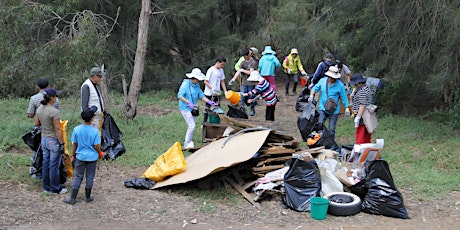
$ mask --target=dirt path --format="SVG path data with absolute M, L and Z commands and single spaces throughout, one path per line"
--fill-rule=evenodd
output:
M 326 220 L 320 221 L 311 219 L 308 213 L 304 213 L 282 208 L 279 199 L 261 202 L 263 209 L 258 210 L 242 198 L 237 204 L 227 204 L 230 202 L 212 202 L 212 211 L 204 212 L 202 207 L 210 204 L 204 204 L 189 196 L 182 196 L 171 192 L 169 188 L 158 190 L 137 190 L 124 187 L 124 181 L 142 174 L 146 168 L 127 169 L 105 162 L 99 165 L 94 191 L 95 200 L 88 204 L 83 201 L 83 195 L 81 191 L 78 196 L 78 204 L 71 206 L 63 203 L 62 199 L 68 195 L 43 196 L 40 186 L 33 187 L 23 184 L 13 184 L 0 180 L 1 191 L 0 196 L 0 229 L 153 229 L 371 229 L 457 229 L 460 222 L 460 192 L 453 192 L 445 199 L 436 201 L 422 202 L 412 199 L 410 189 L 401 185 L 397 188 L 403 193 L 406 208 L 411 219 L 406 220 L 362 213 L 348 217 L 337 217 L 328 215 Z M 296 96 L 282 96 L 281 100 L 276 109 L 276 115 L 278 130 L 287 132 L 300 140 L 300 135 L 295 124 L 298 114 L 294 108 Z M 256 110 L 257 116 L 249 119 L 263 120 L 266 108 L 262 105 L 258 105 Z

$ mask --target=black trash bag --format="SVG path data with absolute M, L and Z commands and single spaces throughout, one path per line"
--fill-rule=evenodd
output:
M 122 133 L 116 124 L 112 116 L 108 112 L 104 112 L 104 118 L 102 126 L 102 141 L 101 150 L 106 153 L 105 160 L 109 159 L 113 160 L 118 157 L 122 155 L 126 150 L 121 140 L 123 135 Z
M 315 161 L 307 162 L 303 160 L 297 158 L 291 160 L 289 169 L 284 176 L 284 184 L 285 192 L 282 196 L 283 202 L 289 207 L 297 211 L 310 211 L 310 198 L 320 196 L 321 187 L 321 183 L 320 172 L 318 167 Z
M 319 113 L 317 112 L 315 103 L 311 102 L 305 105 L 301 114 L 298 118 L 297 122 L 297 126 L 301 134 L 303 141 L 307 141 L 308 137 L 308 136 L 314 129 L 318 121 L 319 115 Z
M 37 151 L 38 150 L 41 143 L 41 126 L 35 126 L 25 134 L 22 137 L 22 138 L 26 145 L 28 145 L 33 151 Z
M 116 160 L 114 159 L 126 152 L 126 150 L 124 145 L 120 140 L 119 142 L 112 146 L 109 146 L 105 151 L 106 155 L 105 153 L 104 159 L 107 160 Z
M 42 173 L 42 169 L 43 153 L 41 148 L 40 146 L 38 150 L 34 152 L 34 156 L 31 159 L 32 163 L 29 168 L 29 174 L 32 175 L 37 174 L 41 175 Z
M 238 104 L 236 105 L 228 105 L 229 111 L 228 109 L 227 116 L 230 117 L 237 118 L 248 119 L 248 115 L 246 110 L 245 107 Z
M 60 178 L 60 184 L 64 184 L 67 180 L 67 170 L 64 163 L 64 156 L 61 157 L 61 158 L 59 170 Z
M 364 165 L 366 174 L 365 181 L 365 185 L 368 189 L 362 203 L 362 211 L 367 213 L 405 219 L 410 219 L 404 205 L 402 194 L 397 189 L 391 174 L 388 163 L 384 160 L 376 160 L 372 161 L 366 161 Z
M 126 180 L 124 183 L 125 187 L 137 189 L 150 189 L 157 183 L 153 180 L 150 180 L 146 178 L 131 178 L 133 179 Z
M 304 87 L 302 90 L 301 94 L 298 97 L 296 103 L 296 110 L 297 112 L 301 112 L 305 109 L 304 108 L 308 103 L 308 99 L 310 95 L 310 89 L 308 87 Z
M 336 151 L 340 153 L 342 151 L 341 150 L 340 146 L 336 143 L 334 139 L 331 131 L 329 131 L 323 123 L 318 123 L 315 128 L 313 129 L 318 131 L 317 132 L 321 134 L 321 136 L 319 140 L 314 144 L 308 146 L 311 148 L 322 146 L 323 146 L 327 149 L 330 149 Z

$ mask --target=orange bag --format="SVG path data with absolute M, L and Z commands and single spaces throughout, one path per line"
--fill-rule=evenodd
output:
M 143 173 L 142 177 L 147 178 L 151 180 L 157 181 L 161 181 L 170 176 L 176 175 L 184 170 L 186 166 L 186 164 L 181 148 L 180 142 L 176 142 L 164 153 L 156 159 L 152 165 Z

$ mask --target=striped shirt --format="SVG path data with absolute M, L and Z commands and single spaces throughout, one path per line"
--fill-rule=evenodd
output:
M 269 82 L 266 80 L 264 79 L 258 83 L 252 91 L 248 92 L 248 96 L 253 96 L 259 94 L 266 100 L 266 106 L 273 106 L 277 104 L 278 99 L 274 90 L 271 86 Z
M 360 106 L 366 106 L 370 104 L 371 104 L 371 98 L 372 100 L 371 93 L 371 92 L 367 84 L 365 84 L 358 88 L 357 88 L 352 98 L 352 108 L 353 112 L 357 113 L 357 110 L 358 112 Z
M 36 113 L 37 108 L 41 105 L 41 101 L 44 99 L 43 90 L 39 90 L 41 91 L 34 95 L 30 98 L 30 100 L 29 105 L 27 111 L 28 114 L 32 114 L 35 115 Z M 56 109 L 60 110 L 60 103 L 58 99 L 57 99 L 55 103 L 53 105 Z

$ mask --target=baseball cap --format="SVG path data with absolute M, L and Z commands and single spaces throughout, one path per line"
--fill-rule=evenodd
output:
M 98 75 L 103 76 L 105 76 L 105 72 L 102 71 L 100 67 L 93 67 L 90 71 L 90 76 Z
M 46 78 L 42 77 L 40 78 L 39 79 L 37 83 L 37 86 L 41 89 L 43 89 L 49 86 L 49 82 Z
M 81 112 L 81 116 L 84 121 L 88 122 L 90 121 L 92 117 L 94 117 L 96 110 L 97 112 L 97 108 L 96 106 L 92 106 L 90 107 L 85 109 Z
M 327 53 L 325 57 L 326 58 L 332 58 L 330 59 L 334 58 L 334 55 L 331 53 Z
M 53 88 L 49 87 L 50 88 L 46 88 L 44 91 L 46 95 L 50 97 L 55 96 L 61 94 L 61 91 L 58 91 Z

